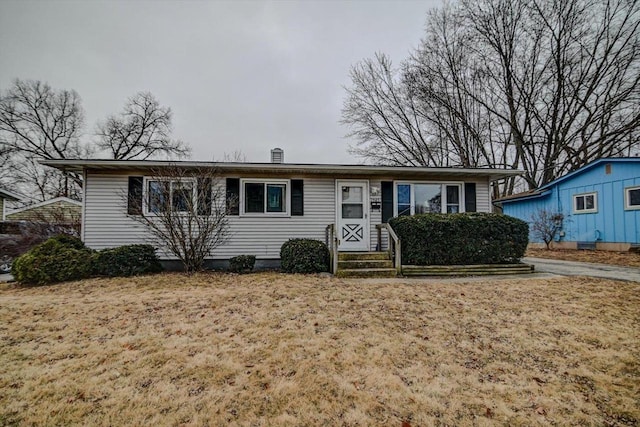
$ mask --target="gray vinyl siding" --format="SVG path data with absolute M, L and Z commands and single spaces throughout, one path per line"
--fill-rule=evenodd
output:
M 243 254 L 254 255 L 259 259 L 278 259 L 281 245 L 290 238 L 311 238 L 325 241 L 325 227 L 336 222 L 336 211 L 335 178 L 304 177 L 304 216 L 277 217 L 261 216 L 229 216 L 230 236 L 226 244 L 216 249 L 212 259 L 224 259 Z M 151 237 L 142 226 L 126 215 L 126 205 L 128 174 L 105 174 L 87 173 L 85 184 L 84 240 L 87 246 L 96 250 L 130 244 L 143 243 L 152 243 Z M 476 181 L 477 212 L 491 212 L 488 180 Z M 377 234 L 376 225 L 381 222 L 381 210 L 370 211 L 370 250 L 376 250 Z M 380 181 L 393 179 L 370 179 L 370 186 L 380 187 Z M 388 246 L 386 233 L 383 232 L 382 250 L 386 250 Z M 172 256 L 163 255 L 166 260 Z
M 476 208 L 477 212 L 483 212 L 488 213 L 492 212 L 492 208 L 489 189 L 490 185 L 488 179 L 483 181 L 466 181 L 469 182 L 476 182 Z
M 281 244 L 291 238 L 311 238 L 325 241 L 325 227 L 335 221 L 335 180 L 330 178 L 322 179 L 304 178 L 304 216 L 281 217 L 257 216 L 228 216 L 230 229 L 229 238 L 226 244 L 216 249 L 212 258 L 217 259 L 224 259 L 243 254 L 254 255 L 259 259 L 278 259 Z M 85 186 L 85 196 L 86 200 L 84 237 L 86 245 L 94 249 L 101 249 L 129 244 L 152 242 L 151 237 L 142 226 L 126 215 L 126 199 L 128 180 L 128 175 L 110 175 L 88 174 Z M 163 256 L 168 259 L 172 257 Z
M 277 217 L 269 216 L 229 216 L 230 238 L 224 246 L 217 249 L 215 257 L 224 259 L 243 254 L 254 255 L 259 259 L 270 259 L 279 258 L 280 248 L 284 242 L 291 238 L 310 238 L 325 241 L 325 227 L 335 221 L 335 181 L 331 179 L 304 178 L 304 216 Z
M 83 229 L 85 245 L 95 250 L 131 244 L 149 243 L 149 236 L 141 226 L 126 215 L 126 201 L 128 186 L 128 175 L 109 175 L 87 174 L 84 191 L 84 197 L 85 209 L 83 221 Z

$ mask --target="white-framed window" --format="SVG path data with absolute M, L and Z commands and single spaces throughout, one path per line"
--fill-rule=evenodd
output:
M 597 202 L 597 194 L 598 193 L 594 192 L 587 193 L 577 194 L 573 196 L 573 207 L 574 213 L 594 213 L 598 211 Z
M 197 196 L 196 195 L 196 178 L 190 178 L 174 179 L 156 178 L 145 178 L 144 188 L 145 206 L 145 214 L 157 214 L 170 209 L 175 212 L 183 212 L 196 211 Z
M 630 210 L 635 210 L 640 209 L 640 186 L 633 187 L 628 187 L 624 189 L 625 209 Z
M 241 193 L 240 197 L 241 201 L 241 215 L 261 215 L 284 216 L 289 215 L 290 198 L 289 191 L 290 184 L 289 180 L 271 180 L 249 179 L 242 179 L 240 185 L 241 189 Z
M 448 183 L 414 182 L 401 181 L 395 183 L 394 190 L 394 216 L 412 215 L 426 213 L 455 213 L 464 212 L 464 205 L 463 198 L 462 183 Z

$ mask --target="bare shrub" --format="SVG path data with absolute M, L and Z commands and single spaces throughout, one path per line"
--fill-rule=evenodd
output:
M 531 230 L 534 237 L 541 239 L 545 244 L 547 249 L 550 249 L 552 240 L 555 240 L 559 232 L 562 228 L 564 217 L 563 213 L 554 213 L 548 210 L 540 209 L 532 214 Z
M 215 168 L 186 168 L 170 164 L 165 167 L 155 169 L 150 172 L 153 177 L 145 182 L 146 188 L 129 192 L 125 197 L 130 218 L 141 224 L 149 234 L 151 243 L 161 249 L 174 255 L 183 265 L 185 271 L 189 273 L 203 270 L 205 260 L 212 255 L 213 250 L 225 242 L 228 235 L 228 222 L 226 208 L 226 196 L 218 174 Z

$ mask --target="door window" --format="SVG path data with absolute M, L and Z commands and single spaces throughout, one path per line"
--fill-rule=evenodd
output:
M 364 211 L 363 204 L 363 195 L 361 186 L 342 186 L 341 193 L 342 191 L 342 218 L 351 219 L 363 218 Z

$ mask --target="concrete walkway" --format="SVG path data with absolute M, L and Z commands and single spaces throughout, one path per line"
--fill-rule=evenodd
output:
M 603 264 L 579 262 L 538 258 L 526 257 L 521 260 L 528 264 L 534 264 L 536 273 L 549 273 L 567 276 L 588 276 L 592 277 L 640 282 L 640 268 L 634 267 L 625 267 Z

